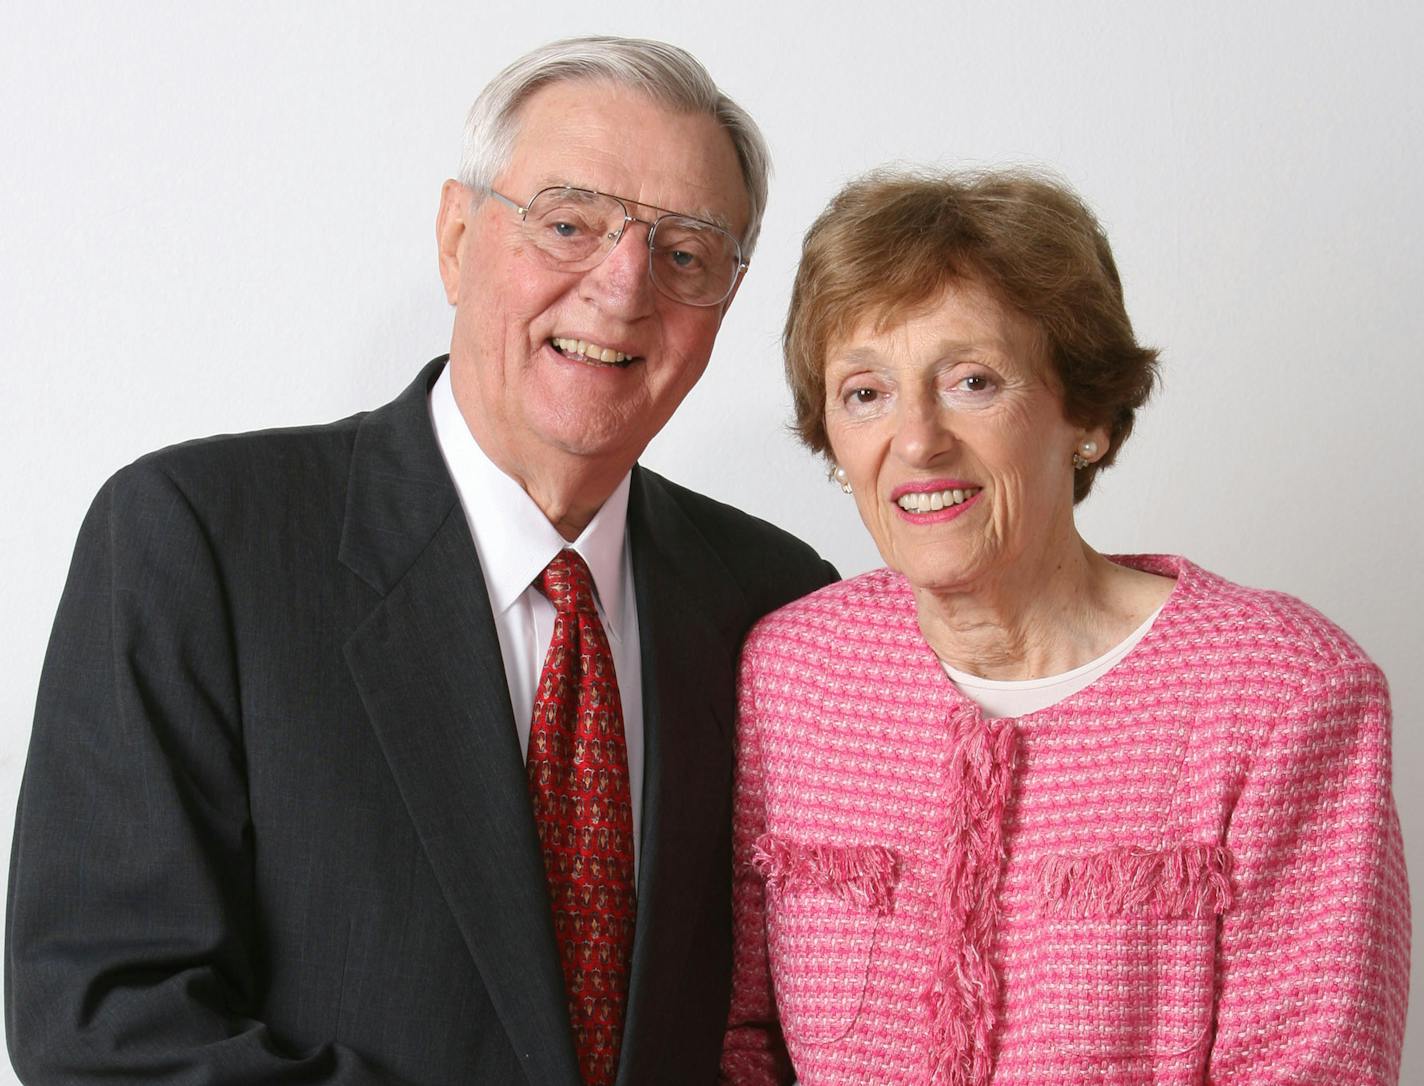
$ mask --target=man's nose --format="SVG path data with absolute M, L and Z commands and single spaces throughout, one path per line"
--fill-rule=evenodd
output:
M 656 291 L 651 279 L 648 239 L 649 227 L 637 219 L 627 223 L 611 249 L 599 264 L 585 273 L 581 289 L 590 300 L 626 318 L 640 316 L 654 308 Z

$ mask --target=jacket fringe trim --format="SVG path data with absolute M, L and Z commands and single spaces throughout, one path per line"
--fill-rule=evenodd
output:
M 999 920 L 998 889 L 1005 861 L 1003 823 L 1010 795 L 1018 735 L 1010 720 L 986 720 L 976 710 L 956 710 L 949 722 L 949 748 L 945 762 L 946 810 L 941 847 L 945 865 L 937 894 L 942 926 L 932 978 L 923 996 L 930 1020 L 930 1083 L 934 1086 L 987 1086 L 993 1073 L 993 1034 L 1000 1007 L 1000 979 L 992 953 Z
M 1183 844 L 1159 850 L 1136 847 L 1120 847 L 1086 855 L 1051 854 L 1042 858 L 1035 873 L 1042 906 L 1049 912 L 1083 918 L 1135 914 L 1160 919 L 1194 917 L 1224 913 L 1232 903 L 1232 854 L 1226 847 L 1204 844 Z
M 764 879 L 768 888 L 785 892 L 800 889 L 816 889 L 831 892 L 846 902 L 882 915 L 891 913 L 894 887 L 898 879 L 898 860 L 894 850 L 878 845 L 838 845 L 795 842 L 768 832 L 757 839 L 751 859 L 752 866 Z

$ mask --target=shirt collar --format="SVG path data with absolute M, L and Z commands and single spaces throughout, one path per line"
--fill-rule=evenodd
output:
M 588 564 L 608 635 L 620 641 L 623 630 L 626 524 L 631 474 L 626 474 L 574 543 L 566 542 L 523 488 L 489 459 L 472 435 L 455 401 L 448 363 L 431 390 L 429 404 L 436 439 L 459 496 L 476 548 L 493 610 L 499 615 L 515 604 L 559 550 L 569 546 Z

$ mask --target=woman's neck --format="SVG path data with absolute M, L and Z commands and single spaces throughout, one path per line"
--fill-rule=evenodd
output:
M 1005 680 L 1032 679 L 1064 673 L 1101 656 L 1133 632 L 1168 597 L 1173 581 L 1112 563 L 1087 546 L 1075 533 L 1070 544 L 1049 560 L 1011 563 L 995 576 L 984 578 L 970 586 L 938 591 L 915 588 L 920 629 L 937 655 L 956 669 L 985 678 Z

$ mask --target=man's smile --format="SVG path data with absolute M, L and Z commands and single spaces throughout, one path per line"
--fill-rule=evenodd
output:
M 626 366 L 636 358 L 614 349 L 580 339 L 560 337 L 552 337 L 549 341 L 556 351 L 572 360 L 610 365 Z

